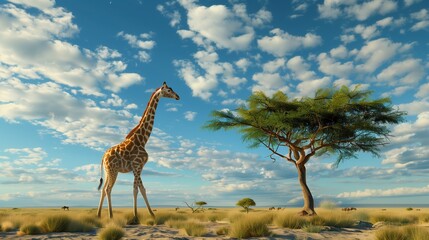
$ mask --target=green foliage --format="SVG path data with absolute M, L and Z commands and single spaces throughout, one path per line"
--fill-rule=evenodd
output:
M 247 106 L 240 106 L 235 112 L 229 111 L 216 111 L 212 113 L 213 118 L 207 123 L 205 127 L 212 130 L 228 129 L 238 129 L 241 133 L 244 140 L 249 142 L 251 147 L 264 146 L 280 157 L 288 156 L 277 151 L 283 147 L 291 149 L 307 149 L 311 150 L 307 157 L 329 153 L 338 155 L 337 164 L 348 158 L 355 157 L 357 152 L 362 151 L 378 155 L 380 146 L 385 145 L 390 132 L 389 125 L 401 122 L 405 113 L 394 109 L 388 98 L 370 100 L 371 91 L 360 90 L 358 87 L 353 89 L 343 87 L 339 89 L 320 89 L 313 98 L 290 99 L 283 93 L 279 91 L 270 97 L 261 92 L 256 92 L 247 99 Z M 295 161 L 300 157 L 294 151 Z
M 408 211 L 412 211 L 414 209 L 411 207 L 409 207 L 405 209 Z
M 208 204 L 204 201 L 199 201 L 194 203 L 199 206 L 207 205 Z
M 253 199 L 249 198 L 244 198 L 240 200 L 235 204 L 238 206 L 243 207 L 246 211 L 247 212 L 249 211 L 249 207 L 252 206 L 256 206 L 256 204 Z

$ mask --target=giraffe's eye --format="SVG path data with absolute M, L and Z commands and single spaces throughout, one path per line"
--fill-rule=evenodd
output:
M 169 93 L 172 91 L 169 89 L 166 91 Z

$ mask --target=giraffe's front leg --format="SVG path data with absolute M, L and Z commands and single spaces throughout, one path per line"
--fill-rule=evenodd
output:
M 136 224 L 140 223 L 139 222 L 137 212 L 137 203 L 138 187 L 138 180 L 135 176 L 134 180 L 133 191 L 133 209 L 134 217 L 133 222 Z
M 138 176 L 139 188 L 142 195 L 144 199 L 149 212 L 152 217 L 155 218 L 155 216 L 150 206 L 146 193 L 146 189 L 144 187 L 141 179 L 140 176 Z

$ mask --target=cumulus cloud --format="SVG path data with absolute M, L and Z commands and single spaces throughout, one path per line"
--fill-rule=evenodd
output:
M 139 49 L 138 53 L 134 56 L 142 62 L 149 62 L 151 61 L 151 57 L 149 53 L 147 52 L 150 50 L 156 45 L 155 41 L 151 40 L 150 41 L 151 35 L 152 34 L 143 33 L 138 36 L 126 33 L 122 31 L 117 34 L 117 35 L 125 40 L 129 43 L 131 47 L 138 49 Z
M 402 196 L 425 195 L 429 193 L 429 185 L 421 187 L 401 187 L 389 189 L 369 189 L 361 190 L 353 192 L 344 192 L 337 195 L 338 198 L 359 198 L 378 197 L 401 196 Z
M 394 54 L 402 53 L 410 49 L 413 44 L 408 44 L 396 43 L 386 38 L 378 38 L 380 39 L 373 40 L 366 43 L 358 52 L 356 56 L 356 60 L 364 62 L 356 66 L 357 70 L 369 73 L 373 72 L 381 66 L 382 64 L 391 59 L 396 55 Z
M 277 28 L 270 31 L 271 36 L 266 36 L 258 40 L 257 42 L 260 49 L 273 55 L 278 57 L 282 57 L 295 51 L 299 49 L 306 48 L 311 48 L 320 45 L 323 39 L 319 36 L 308 32 L 305 36 L 295 36 L 288 33 L 278 28 Z
M 380 72 L 377 76 L 377 80 L 384 82 L 386 82 L 390 85 L 396 85 L 401 84 L 410 86 L 411 85 L 416 85 L 424 76 L 424 68 L 421 63 L 419 59 L 410 58 L 402 61 L 398 61 L 393 63 L 389 66 Z
M 344 16 L 352 17 L 360 21 L 366 20 L 370 17 L 378 14 L 383 15 L 390 13 L 396 10 L 398 6 L 396 2 L 391 0 L 379 0 L 365 1 L 363 2 L 354 0 L 336 1 L 328 0 L 324 0 L 323 4 L 318 4 L 318 10 L 321 18 L 334 19 L 339 17 Z
M 191 121 L 193 121 L 195 118 L 197 114 L 197 113 L 192 111 L 189 111 L 185 112 L 184 116 L 186 120 Z
M 200 38 L 202 37 L 208 41 L 214 43 L 219 48 L 223 48 L 231 50 L 243 50 L 247 49 L 253 39 L 255 34 L 253 28 L 245 23 L 232 11 L 224 5 L 213 5 L 208 7 L 204 6 L 199 6 L 195 4 L 185 4 L 181 3 L 187 10 L 187 21 L 190 31 L 194 32 L 198 36 L 193 40 L 199 45 L 203 45 Z
M 64 40 L 77 34 L 80 30 L 72 21 L 74 16 L 63 8 L 58 8 L 49 3 L 22 1 L 16 1 L 27 7 L 43 6 L 43 15 L 32 9 L 25 9 L 13 4 L 3 4 L 0 8 L 0 17 L 4 20 L 0 23 L 3 30 L 0 34 L 0 49 L 2 53 L 0 61 L 3 74 L 2 78 L 7 79 L 13 76 L 23 79 L 46 79 L 66 86 L 75 88 L 85 94 L 102 95 L 100 88 L 104 88 L 117 92 L 124 88 L 141 81 L 142 77 L 137 74 L 133 74 L 133 78 L 129 78 L 129 73 L 124 73 L 126 66 L 123 62 L 113 58 L 121 57 L 118 52 L 102 46 L 95 51 L 81 48 Z M 121 81 L 127 81 L 126 85 Z

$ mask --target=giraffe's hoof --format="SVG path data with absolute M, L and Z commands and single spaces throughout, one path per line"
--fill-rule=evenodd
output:
M 132 217 L 134 218 L 128 220 L 127 223 L 127 225 L 136 225 L 140 224 L 139 218 L 136 216 Z

